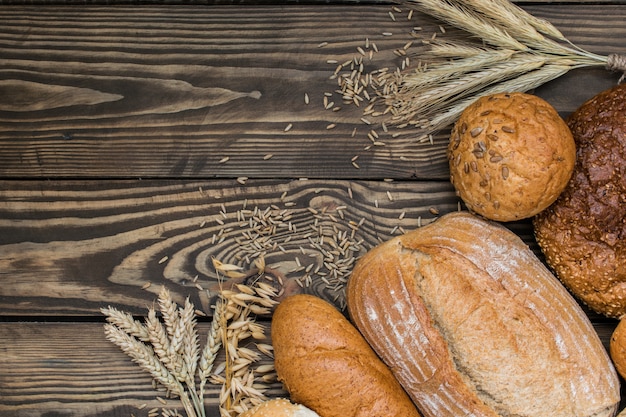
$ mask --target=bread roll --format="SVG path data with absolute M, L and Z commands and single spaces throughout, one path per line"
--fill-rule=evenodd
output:
M 278 376 L 289 393 L 292 401 L 302 404 L 315 411 L 322 417 L 419 417 L 416 408 L 390 371 L 381 361 L 352 324 L 331 304 L 315 296 L 301 294 L 286 298 L 276 309 L 272 319 L 271 332 L 275 358 L 275 366 Z
M 619 374 L 624 378 L 626 378 L 626 319 L 621 319 L 611 335 L 609 352 L 615 366 Z
M 550 267 L 555 271 L 556 275 L 575 296 L 595 311 L 610 317 L 619 318 L 626 315 L 626 84 L 621 84 L 597 95 L 583 104 L 567 119 L 577 145 L 577 158 L 574 173 L 566 188 L 556 202 L 534 219 L 535 235 Z
M 520 238 L 504 227 L 466 212 L 445 214 L 435 222 L 384 243 L 370 251 L 359 260 L 348 282 L 347 297 L 349 311 L 354 323 L 377 353 L 392 370 L 425 417 L 485 416 L 570 417 L 614 417 L 620 398 L 618 377 L 607 353 L 584 312 L 570 295 Z
M 239 415 L 239 417 L 319 417 L 318 414 L 302 405 L 292 403 L 286 399 L 270 399 Z
M 490 219 L 500 221 L 513 221 L 533 216 L 554 202 L 566 185 L 572 173 L 575 159 L 575 145 L 570 130 L 554 108 L 544 100 L 534 95 L 517 92 L 494 94 L 480 98 L 465 109 L 452 130 L 448 151 L 451 180 L 458 194 L 470 210 Z

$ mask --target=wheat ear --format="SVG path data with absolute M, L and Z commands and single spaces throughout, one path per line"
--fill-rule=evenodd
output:
M 109 307 L 100 309 L 102 313 L 106 316 L 107 321 L 120 329 L 142 341 L 148 341 L 150 337 L 147 329 L 142 323 L 134 319 L 132 315 L 118 310 L 110 306 Z
M 173 393 L 180 396 L 185 392 L 181 385 L 171 372 L 158 360 L 152 348 L 129 335 L 123 330 L 111 324 L 105 324 L 105 335 L 107 339 L 116 345 L 144 370 L 150 374 L 155 380 L 164 386 Z

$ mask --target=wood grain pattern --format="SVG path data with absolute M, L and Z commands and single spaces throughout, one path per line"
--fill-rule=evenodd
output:
M 125 7 L 55 8 L 15 7 L 0 9 L 0 96 L 5 98 L 0 106 L 0 175 L 6 177 L 234 177 L 295 178 L 299 177 L 445 179 L 446 166 L 442 151 L 447 141 L 446 134 L 436 137 L 434 146 L 411 137 L 394 138 L 379 130 L 386 145 L 367 150 L 369 126 L 360 121 L 363 109 L 342 105 L 342 111 L 324 110 L 323 94 L 337 89 L 336 81 L 329 79 L 337 64 L 328 64 L 329 58 L 342 62 L 358 56 L 357 47 L 363 47 L 367 37 L 380 51 L 371 62 L 364 60 L 369 70 L 400 65 L 393 51 L 411 40 L 410 29 L 419 24 L 423 39 L 438 31 L 437 24 L 424 16 L 390 20 L 388 5 L 314 7 L 306 5 L 285 7 L 269 6 L 236 6 Z M 603 54 L 625 51 L 621 41 L 626 34 L 626 6 L 620 5 L 562 7 L 535 4 L 530 10 L 540 16 L 549 18 L 580 46 Z M 618 77 L 603 70 L 582 70 L 554 88 L 537 92 L 556 104 L 559 111 L 570 112 L 584 99 L 615 82 Z M 352 157 L 359 156 L 359 170 L 351 165 Z M 576 82 L 576 94 L 570 95 L 570 83 Z M 312 104 L 304 105 L 304 93 L 309 94 Z M 227 156 L 228 163 L 218 163 Z
M 0 371 L 0 417 L 35 417 L 43 416 L 70 417 L 78 415 L 91 416 L 110 416 L 114 417 L 145 416 L 152 408 L 177 408 L 183 413 L 177 398 L 169 398 L 164 406 L 156 397 L 167 399 L 166 393 L 161 389 L 154 389 L 150 376 L 137 366 L 115 346 L 105 339 L 102 323 L 0 323 L 0 350 L 3 354 L 3 365 Z M 220 386 L 209 384 L 205 401 L 208 416 L 218 416 L 217 403 Z M 279 383 L 269 383 L 267 395 L 273 397 L 286 395 Z M 197 327 L 201 337 L 206 337 L 208 324 L 202 323 Z M 216 364 L 223 360 L 223 355 L 216 360 Z
M 178 292 L 181 301 L 185 292 L 192 292 L 196 304 L 207 309 L 209 300 L 195 286 L 211 287 L 217 280 L 211 258 L 248 268 L 253 260 L 262 253 L 268 264 L 277 264 L 289 277 L 302 278 L 308 265 L 318 271 L 310 291 L 323 295 L 330 286 L 322 283 L 320 272 L 331 273 L 325 263 L 342 263 L 347 269 L 367 249 L 401 231 L 426 223 L 436 217 L 431 211 L 446 212 L 457 209 L 459 202 L 448 182 L 364 182 L 299 180 L 289 181 L 251 180 L 245 185 L 226 180 L 219 182 L 141 181 L 81 182 L 61 181 L 47 182 L 2 182 L 0 194 L 0 279 L 12 283 L 0 287 L 0 311 L 4 315 L 98 315 L 103 303 L 112 303 L 139 314 L 164 284 Z M 324 252 L 336 249 L 337 244 L 346 247 L 334 256 Z M 147 292 L 141 289 L 148 281 L 154 284 Z M 349 250 L 347 244 L 343 240 L 354 243 Z
M 407 43 L 411 27 L 420 25 L 426 38 L 439 30 L 437 23 L 423 17 L 390 21 L 388 1 L 347 1 L 337 5 L 315 0 L 305 2 L 223 1 L 138 5 L 133 1 L 84 1 L 0 0 L 0 29 L 0 359 L 0 417 L 146 416 L 148 409 L 161 406 L 148 378 L 103 336 L 101 308 L 109 304 L 142 317 L 161 286 L 166 284 L 179 302 L 189 295 L 196 306 L 210 313 L 211 293 L 206 292 L 217 280 L 211 258 L 246 266 L 261 253 L 293 283 L 311 273 L 311 284 L 305 290 L 342 305 L 340 282 L 360 254 L 380 241 L 458 209 L 459 202 L 450 185 L 445 154 L 446 132 L 436 135 L 432 144 L 409 136 L 394 137 L 379 130 L 385 145 L 373 147 L 366 134 L 372 127 L 361 122 L 362 108 L 342 105 L 340 112 L 324 108 L 324 96 L 338 87 L 330 78 L 337 64 L 356 57 L 367 38 L 380 49 L 368 69 L 399 66 L 393 50 Z M 600 4 L 537 2 L 524 6 L 535 15 L 549 19 L 575 43 L 598 54 L 625 53 L 626 5 L 620 0 Z M 576 70 L 536 90 L 565 117 L 587 98 L 614 84 L 620 76 L 600 68 Z M 529 221 L 507 224 L 540 256 Z M 588 313 L 606 346 L 616 322 Z M 213 416 L 218 392 L 213 389 L 207 402 Z
M 144 373 L 117 348 L 105 339 L 101 323 L 0 323 L 0 348 L 5 363 L 11 365 L 0 368 L 0 417 L 39 417 L 110 416 L 115 417 L 146 416 L 149 409 L 164 407 L 155 397 L 164 397 L 164 392 L 155 390 L 148 375 Z M 216 403 L 218 386 L 211 386 L 206 398 L 207 416 L 217 416 Z M 596 327 L 603 343 L 607 344 L 612 328 L 605 324 Z M 269 386 L 268 396 L 273 397 L 285 396 L 279 384 L 274 383 Z M 176 399 L 170 399 L 166 407 L 180 408 Z M 207 324 L 201 324 L 198 329 L 201 335 L 206 334 Z

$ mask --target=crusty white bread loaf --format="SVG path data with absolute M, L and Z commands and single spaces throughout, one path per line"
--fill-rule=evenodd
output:
M 349 280 L 347 291 L 348 308 L 354 323 L 395 375 L 425 417 L 491 416 L 566 417 L 614 417 L 620 398 L 618 377 L 596 332 L 578 304 L 521 239 L 504 227 L 465 212 L 444 215 L 435 222 L 379 245 L 361 258 Z
M 271 399 L 259 404 L 253 408 L 239 415 L 239 417 L 320 417 L 317 413 L 300 404 L 295 404 L 284 398 L 278 398 L 276 399 Z
M 273 314 L 271 332 L 277 375 L 289 393 L 292 401 L 302 404 L 315 411 L 322 417 L 416 417 L 420 416 L 411 400 L 390 371 L 382 362 L 352 324 L 331 304 L 315 296 L 301 294 L 288 297 L 281 302 Z

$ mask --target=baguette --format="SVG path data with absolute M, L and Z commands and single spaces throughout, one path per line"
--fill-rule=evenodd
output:
M 607 353 L 586 315 L 572 297 L 519 237 L 504 227 L 465 212 L 446 214 L 435 222 L 379 245 L 359 260 L 348 283 L 347 292 L 348 307 L 352 320 L 377 353 L 391 369 L 425 417 L 490 416 L 610 417 L 615 415 L 620 398 L 618 377 Z
M 271 330 L 277 375 L 289 393 L 292 401 L 302 404 L 318 413 L 322 417 L 419 417 L 417 410 L 389 369 L 384 365 L 352 324 L 334 306 L 320 298 L 310 295 L 301 294 L 288 297 L 276 308 L 272 321 Z

